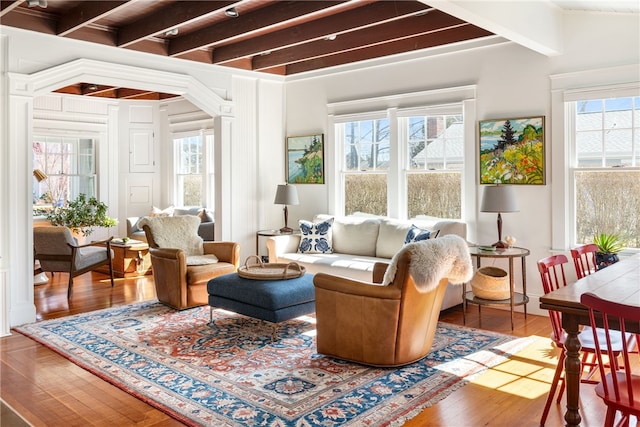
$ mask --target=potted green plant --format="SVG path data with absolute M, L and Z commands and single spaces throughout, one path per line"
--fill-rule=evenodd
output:
M 63 206 L 56 208 L 46 216 L 52 225 L 69 227 L 73 232 L 81 234 L 86 237 L 92 233 L 94 227 L 111 227 L 117 225 L 117 220 L 108 216 L 107 213 L 108 209 L 107 205 L 93 197 L 87 198 L 86 194 L 80 194 L 75 200 L 66 202 Z
M 624 244 L 619 234 L 600 233 L 594 236 L 593 243 L 598 246 L 598 250 L 596 253 L 596 263 L 598 269 L 602 269 L 619 261 L 618 253 L 624 248 Z

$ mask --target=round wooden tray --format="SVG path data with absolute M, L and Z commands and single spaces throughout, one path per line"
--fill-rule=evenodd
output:
M 249 256 L 245 261 L 244 265 L 238 268 L 237 272 L 240 277 L 248 279 L 261 280 L 281 280 L 297 278 L 305 274 L 307 269 L 295 262 L 288 263 L 263 263 L 258 256 Z M 251 264 L 248 262 L 254 258 L 257 262 Z

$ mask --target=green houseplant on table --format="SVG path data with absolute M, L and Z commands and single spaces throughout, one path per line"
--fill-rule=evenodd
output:
M 598 270 L 613 264 L 619 261 L 618 253 L 624 248 L 624 243 L 619 234 L 600 233 L 594 236 L 593 243 L 598 246 L 598 250 L 596 253 L 596 264 Z
M 65 226 L 71 229 L 72 232 L 81 234 L 85 237 L 89 236 L 93 231 L 93 227 L 112 227 L 117 225 L 117 220 L 106 215 L 108 210 L 107 205 L 93 197 L 88 198 L 85 194 L 80 194 L 75 200 L 66 202 L 63 206 L 56 208 L 46 216 L 53 226 Z

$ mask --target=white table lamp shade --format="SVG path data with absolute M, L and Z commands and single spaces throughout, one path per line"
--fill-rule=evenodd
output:
M 297 193 L 297 190 L 295 186 L 284 184 L 286 185 L 278 185 L 277 190 L 274 201 L 274 204 L 279 204 L 284 205 L 283 211 L 284 213 L 284 220 L 285 226 L 279 230 L 284 233 L 290 233 L 293 231 L 288 225 L 288 210 L 287 205 L 298 205 L 299 201 Z
M 296 186 L 288 185 L 284 185 L 278 185 L 277 190 L 274 201 L 274 204 L 289 205 L 298 205 L 299 201 Z
M 511 186 L 498 185 L 494 186 L 489 186 L 485 187 L 481 206 L 481 212 L 492 212 L 496 213 L 515 212 L 519 211 L 516 200 L 514 188 Z

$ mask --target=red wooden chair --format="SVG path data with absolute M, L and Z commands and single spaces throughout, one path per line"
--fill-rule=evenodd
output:
M 630 416 L 636 417 L 636 422 L 640 422 L 640 372 L 633 373 L 634 365 L 630 364 L 629 355 L 630 350 L 635 344 L 633 339 L 623 340 L 620 352 L 615 351 L 613 343 L 620 334 L 625 334 L 627 324 L 640 322 L 640 308 L 625 305 L 604 300 L 591 293 L 581 295 L 581 303 L 589 308 L 590 319 L 591 325 L 596 324 L 596 319 L 602 319 L 603 327 L 598 329 L 604 331 L 604 337 L 594 330 L 593 336 L 601 380 L 595 388 L 596 394 L 601 398 L 607 406 L 605 422 L 606 427 L 613 426 L 617 411 L 621 413 L 621 418 L 617 425 L 630 426 Z M 612 361 L 616 361 L 621 354 L 623 363 L 610 363 L 606 366 L 603 362 L 603 356 Z M 610 323 L 619 325 L 613 330 L 609 328 Z
M 598 250 L 598 246 L 595 244 L 586 244 L 570 250 L 572 256 L 576 273 L 578 280 L 596 271 L 597 269 L 595 254 Z
M 561 313 L 550 310 L 548 312 L 552 327 L 552 333 L 551 337 L 555 345 L 562 349 L 541 419 L 540 425 L 544 426 L 551 404 L 559 383 L 560 387 L 556 402 L 560 403 L 565 387 L 564 374 L 564 364 L 566 356 L 564 350 L 564 343 L 566 336 L 561 323 Z M 564 265 L 569 262 L 565 255 L 559 254 L 539 260 L 537 264 L 541 277 L 543 288 L 545 294 L 567 285 L 564 269 Z M 595 384 L 599 381 L 590 379 L 597 370 L 597 361 L 595 355 L 595 347 L 593 341 L 593 335 L 590 327 L 585 327 L 578 336 L 582 349 L 582 361 L 581 383 Z M 613 347 L 615 351 L 620 351 L 622 341 L 618 333 L 618 338 Z

